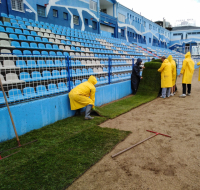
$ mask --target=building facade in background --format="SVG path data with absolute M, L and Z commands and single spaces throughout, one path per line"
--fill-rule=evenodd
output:
M 196 53 L 199 52 L 198 47 L 200 36 L 200 28 L 194 26 L 195 21 L 190 20 L 178 21 L 180 26 L 174 28 L 170 31 L 163 26 L 153 22 L 119 3 L 115 0 L 0 0 L 0 12 L 35 20 L 64 26 L 90 32 L 98 33 L 104 36 L 113 37 L 127 40 L 132 43 L 136 42 L 146 44 L 149 46 L 154 46 L 173 49 L 184 53 L 190 50 Z M 192 27 L 188 26 L 192 23 Z

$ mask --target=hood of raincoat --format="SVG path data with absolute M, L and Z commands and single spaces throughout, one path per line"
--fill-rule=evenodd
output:
M 141 58 L 138 58 L 136 64 L 137 65 L 141 65 L 139 64 L 143 61 L 142 60 Z
M 167 59 L 168 59 L 169 62 L 172 62 L 173 58 L 172 55 L 169 55 Z
M 187 54 L 186 52 L 185 58 L 191 58 L 191 53 L 189 51 Z
M 92 83 L 93 85 L 97 84 L 97 82 L 96 78 L 92 75 L 91 75 L 88 80 L 88 82 Z

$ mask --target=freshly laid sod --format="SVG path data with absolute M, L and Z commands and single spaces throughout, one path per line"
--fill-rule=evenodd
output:
M 115 130 L 117 129 L 102 128 L 98 127 L 99 124 L 105 121 L 109 118 L 113 118 L 130 110 L 140 105 L 150 101 L 157 97 L 160 87 L 160 75 L 157 71 L 161 64 L 155 61 L 154 63 L 150 62 L 145 64 L 146 69 L 142 73 L 144 78 L 141 82 L 138 91 L 136 95 L 116 102 L 100 108 L 96 108 L 104 117 L 95 117 L 95 119 L 90 121 L 85 121 L 83 116 L 68 118 L 37 130 L 32 131 L 20 137 L 21 143 L 22 144 L 38 139 L 38 141 L 34 143 L 21 148 L 19 153 L 0 161 L 0 190 L 57 190 L 65 189 L 77 178 L 109 152 L 113 149 L 115 145 L 127 137 L 130 132 Z M 15 139 L 13 139 L 0 144 L 0 151 L 15 147 L 17 144 Z M 6 156 L 19 150 L 13 150 L 8 152 L 3 153 L 2 157 Z
M 96 110 L 102 115 L 111 119 L 116 117 L 131 110 L 132 109 L 138 107 L 138 106 L 151 101 L 157 98 L 159 90 L 160 90 L 161 82 L 161 76 L 159 72 L 157 71 L 158 69 L 161 65 L 161 61 L 159 60 L 154 60 L 154 61 L 146 63 L 144 64 L 145 68 L 143 71 L 143 78 L 140 82 L 140 83 L 138 91 L 135 96 L 130 97 L 107 105 L 103 107 L 97 107 Z
M 42 128 L 38 130 L 35 130 L 20 137 L 22 144 L 38 138 L 38 142 L 26 146 L 20 149 L 20 152 L 10 157 L 0 161 L 0 190 L 38 190 L 42 189 L 53 190 L 57 189 L 59 190 L 64 189 L 69 186 L 72 182 L 89 168 L 97 162 L 106 154 L 112 150 L 116 144 L 123 140 L 130 133 L 128 132 L 105 128 L 101 128 L 97 126 L 107 119 L 103 117 L 95 117 L 95 119 L 91 121 L 84 121 L 84 117 L 71 117 Z M 16 140 L 14 139 L 0 144 L 0 150 L 4 150 L 16 146 Z M 19 150 L 12 150 L 14 151 L 5 152 L 2 156 L 5 156 Z

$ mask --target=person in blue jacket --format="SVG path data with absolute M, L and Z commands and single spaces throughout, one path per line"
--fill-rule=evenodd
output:
M 144 78 L 140 76 L 140 69 L 144 68 L 143 69 L 146 67 L 141 67 L 142 61 L 139 57 L 137 60 L 137 61 L 134 66 L 132 71 L 131 80 L 131 86 L 134 96 L 136 93 L 140 82 L 141 81 L 139 80 Z

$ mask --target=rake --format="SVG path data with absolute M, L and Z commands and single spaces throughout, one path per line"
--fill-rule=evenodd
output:
M 144 140 L 139 142 L 138 143 L 133 145 L 130 147 L 119 152 L 118 153 L 111 156 L 113 158 L 131 149 L 137 146 L 150 139 L 158 135 L 160 135 L 171 138 L 171 136 L 156 132 L 148 130 L 147 129 L 148 132 L 155 133 L 155 134 Z

